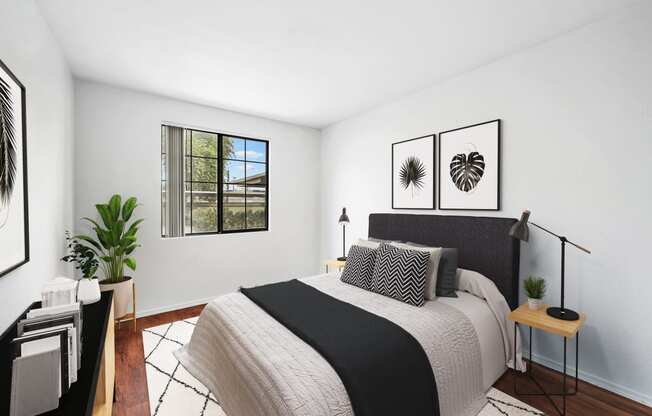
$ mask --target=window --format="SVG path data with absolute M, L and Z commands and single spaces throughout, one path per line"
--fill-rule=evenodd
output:
M 268 226 L 268 142 L 263 140 L 163 125 L 162 129 L 161 168 L 161 235 L 165 237 L 267 230 Z

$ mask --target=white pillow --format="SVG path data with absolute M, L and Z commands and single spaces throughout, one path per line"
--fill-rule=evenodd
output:
M 478 272 L 466 269 L 458 268 L 457 271 L 458 290 L 464 291 L 469 293 L 486 301 L 487 286 L 495 286 L 494 282 L 489 279 L 485 276 Z
M 373 241 L 359 238 L 356 243 L 355 245 L 356 245 L 369 248 L 376 249 L 380 246 L 380 242 Z
M 431 247 L 417 246 L 405 243 L 391 242 L 389 244 L 399 248 L 431 253 L 428 264 L 428 268 L 426 274 L 427 277 L 424 296 L 426 300 L 432 300 L 436 298 L 436 289 L 437 277 L 441 252 L 441 247 Z

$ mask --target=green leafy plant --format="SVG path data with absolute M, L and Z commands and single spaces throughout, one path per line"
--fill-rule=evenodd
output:
M 78 235 L 73 238 L 82 241 L 86 247 L 93 251 L 100 260 L 100 264 L 107 283 L 119 283 L 126 280 L 124 274 L 124 265 L 135 272 L 136 268 L 136 260 L 131 256 L 135 249 L 140 246 L 137 242 L 138 225 L 144 220 L 139 218 L 128 225 L 134 211 L 138 204 L 135 197 L 128 198 L 123 205 L 121 195 L 113 195 L 108 203 L 95 205 L 101 219 L 103 226 L 96 221 L 87 217 L 81 218 L 92 225 L 96 238 L 86 235 Z
M 546 290 L 546 286 L 545 279 L 539 277 L 529 276 L 524 282 L 524 288 L 526 293 L 529 298 L 534 299 L 542 299 L 544 295 Z
M 71 236 L 70 232 L 66 230 L 66 237 L 68 254 L 61 259 L 62 261 L 75 264 L 75 268 L 81 271 L 84 278 L 91 279 L 94 277 L 99 266 L 99 262 L 96 254 L 94 250 L 81 243 L 79 239 Z

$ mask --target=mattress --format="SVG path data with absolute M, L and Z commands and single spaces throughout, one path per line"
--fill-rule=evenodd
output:
M 190 342 L 175 354 L 184 367 L 211 390 L 221 402 L 227 414 L 234 416 L 276 415 L 307 416 L 325 415 L 346 416 L 353 414 L 346 391 L 336 372 L 323 357 L 240 293 L 233 293 L 219 298 L 208 304 L 200 317 Z M 475 415 L 485 404 L 484 393 L 505 370 L 505 350 L 501 333 L 501 320 L 494 315 L 484 300 L 461 291 L 458 298 L 440 298 L 417 308 L 400 302 L 341 282 L 336 274 L 309 277 L 300 280 L 330 295 L 393 321 L 412 334 L 421 344 L 429 358 L 436 378 L 442 416 Z
M 458 298 L 439 297 L 436 301 L 444 303 L 457 309 L 465 315 L 471 322 L 476 332 L 480 346 L 484 389 L 488 391 L 500 376 L 506 371 L 507 367 L 505 360 L 505 351 L 499 323 L 489 307 L 486 301 L 474 295 L 461 291 L 457 291 Z

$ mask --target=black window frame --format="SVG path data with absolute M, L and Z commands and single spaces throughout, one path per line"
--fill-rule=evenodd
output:
M 217 182 L 194 181 L 192 177 L 189 179 L 184 177 L 184 208 L 185 210 L 186 184 L 190 185 L 190 233 L 184 233 L 183 237 L 188 236 L 194 236 L 228 234 L 269 231 L 269 152 L 270 148 L 269 141 L 265 139 L 254 138 L 240 135 L 172 125 L 162 124 L 162 128 L 166 126 L 182 128 L 190 134 L 190 141 L 192 146 L 192 132 L 197 132 L 217 135 L 218 157 L 216 158 L 192 155 L 192 147 L 189 152 L 184 152 L 184 172 L 187 171 L 185 164 L 188 158 L 191 162 L 190 171 L 192 176 L 192 162 L 194 158 L 217 160 Z M 223 177 L 225 161 L 236 161 L 245 163 L 245 179 L 246 177 L 246 163 L 257 163 L 265 166 L 265 226 L 257 228 L 231 229 L 225 230 L 223 226 L 224 210 L 224 187 L 226 184 Z M 217 230 L 205 232 L 192 232 L 192 206 L 193 202 L 192 189 L 194 183 L 209 184 L 215 184 L 217 188 L 217 207 L 216 211 L 217 219 Z M 245 146 L 245 154 L 243 159 L 227 159 L 223 157 L 223 141 L 224 137 L 244 140 Z M 265 147 L 265 161 L 251 161 L 247 160 L 246 149 L 246 142 L 251 141 L 264 143 Z M 247 186 L 246 181 L 243 185 L 245 192 L 244 198 L 245 226 L 247 228 L 247 211 L 246 207 L 247 201 Z M 264 185 L 257 184 L 257 188 Z M 169 237 L 162 235 L 163 239 Z M 163 195 L 163 191 L 161 191 L 161 198 Z M 166 181 L 170 179 L 166 177 Z

